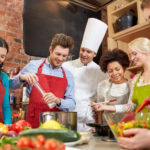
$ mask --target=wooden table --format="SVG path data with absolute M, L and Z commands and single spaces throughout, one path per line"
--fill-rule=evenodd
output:
M 90 142 L 88 144 L 78 145 L 74 147 L 81 150 L 121 150 L 121 149 L 117 143 L 118 142 L 106 142 L 101 140 L 101 137 L 97 136 L 91 136 Z

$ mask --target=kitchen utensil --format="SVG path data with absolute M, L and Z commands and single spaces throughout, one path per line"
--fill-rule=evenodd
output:
M 133 120 L 135 116 L 135 113 L 131 113 L 127 115 L 120 121 L 123 122 L 127 122 Z M 137 109 L 136 113 L 140 112 L 144 107 L 150 104 L 150 97 L 146 99 L 145 99 L 142 105 Z
M 102 102 L 99 103 L 104 104 L 105 104 L 113 102 L 118 100 L 116 99 L 112 99 Z M 90 106 L 91 106 L 91 104 L 87 105 Z
M 97 111 L 99 112 L 95 112 L 96 118 L 97 119 L 95 119 L 97 124 L 102 124 L 102 116 L 103 112 L 101 111 Z
M 39 116 L 40 124 L 50 120 L 55 120 L 64 126 L 72 130 L 77 130 L 77 112 L 42 112 L 44 113 L 40 113 Z
M 124 30 L 125 29 L 133 26 L 137 24 L 137 17 L 134 15 L 133 14 L 134 10 L 130 9 L 126 11 L 128 12 L 127 13 L 116 20 L 116 24 L 117 23 L 120 30 Z
M 41 94 L 43 97 L 45 93 L 45 92 L 38 82 L 37 81 L 34 85 L 38 90 Z M 50 109 L 54 108 L 56 105 L 56 103 L 54 102 L 50 103 L 48 105 Z
M 105 104 L 113 102 L 118 100 L 116 99 L 112 99 L 102 102 L 101 103 L 101 104 Z

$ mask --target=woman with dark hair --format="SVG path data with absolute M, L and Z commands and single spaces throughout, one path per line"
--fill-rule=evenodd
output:
M 95 111 L 107 111 L 122 112 L 124 111 L 122 105 L 127 103 L 128 101 L 130 91 L 128 82 L 124 75 L 126 69 L 129 65 L 130 62 L 129 61 L 128 55 L 126 53 L 119 49 L 115 49 L 111 51 L 107 51 L 106 54 L 102 56 L 100 63 L 101 68 L 103 72 L 107 72 L 109 76 L 109 79 L 104 80 L 99 83 L 97 89 L 97 103 L 92 103 L 92 105 L 91 105 Z M 100 102 L 106 101 L 112 99 L 116 99 L 116 101 L 106 104 L 99 103 Z
M 8 52 L 8 46 L 5 40 L 1 38 L 0 39 L 0 122 L 4 123 L 5 124 L 11 124 L 11 112 L 9 100 L 9 82 L 8 75 L 5 73 L 4 73 L 2 69 L 4 61 L 5 61 L 6 55 Z

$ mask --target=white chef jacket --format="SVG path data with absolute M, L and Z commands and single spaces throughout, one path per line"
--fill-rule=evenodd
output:
M 96 98 L 97 86 L 100 81 L 106 78 L 106 74 L 103 73 L 98 65 L 94 62 L 93 61 L 89 63 L 89 64 L 85 66 L 80 60 L 81 59 L 77 59 L 75 60 L 74 60 L 63 63 L 63 67 L 64 67 L 70 71 L 73 74 L 75 82 L 75 93 L 76 107 L 75 112 L 76 110 L 78 118 L 77 121 L 78 121 L 77 126 L 77 130 L 81 132 L 87 131 L 91 128 L 87 126 L 86 127 L 86 123 L 91 123 L 96 121 L 94 120 L 92 110 L 90 106 L 88 106 L 92 101 L 96 101 Z

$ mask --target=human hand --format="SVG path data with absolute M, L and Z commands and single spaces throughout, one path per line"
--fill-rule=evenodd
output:
M 22 81 L 26 81 L 29 85 L 31 85 L 39 81 L 38 77 L 37 76 L 37 75 L 29 73 L 27 74 L 20 75 L 19 79 Z
M 50 93 L 45 93 L 43 97 L 43 100 L 46 101 L 44 102 L 48 104 L 54 102 L 59 105 L 61 103 L 59 98 L 54 95 L 53 93 L 49 92 Z
M 104 105 L 100 103 L 97 103 L 93 102 L 92 101 L 91 106 L 94 110 L 94 111 L 98 112 L 96 111 L 103 111 L 105 106 L 106 105 Z
M 148 148 L 150 148 L 150 131 L 148 129 L 136 128 L 134 129 L 129 129 L 124 131 L 124 134 L 128 136 L 133 136 L 131 137 L 119 137 L 117 140 L 119 144 L 122 148 L 133 150 L 143 149 Z

